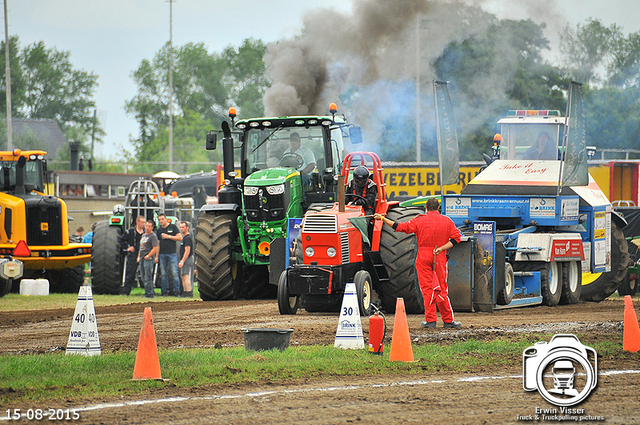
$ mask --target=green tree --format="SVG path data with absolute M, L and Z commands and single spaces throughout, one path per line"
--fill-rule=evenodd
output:
M 606 28 L 599 19 L 588 18 L 584 25 L 578 24 L 575 30 L 567 26 L 561 36 L 561 42 L 560 49 L 563 55 L 563 63 L 567 72 L 574 80 L 587 84 L 593 84 L 603 82 L 606 78 L 597 74 L 599 66 L 607 67 L 617 46 L 624 44 L 622 31 L 615 23 Z
M 262 59 L 268 47 L 260 40 L 250 39 L 245 39 L 239 47 L 228 46 L 223 52 L 222 56 L 228 68 L 227 72 L 230 88 L 230 102 L 238 107 L 238 115 L 245 117 L 256 117 L 264 115 L 264 107 L 262 101 L 265 92 L 269 85 L 265 75 L 266 66 Z
M 587 142 L 597 148 L 636 149 L 640 141 L 640 121 L 636 112 L 640 106 L 640 33 L 631 33 L 626 38 L 616 23 L 606 27 L 598 20 L 589 17 L 585 24 L 578 24 L 575 29 L 566 28 L 562 38 L 563 63 L 567 64 L 566 73 L 574 79 L 585 83 L 585 105 Z
M 608 68 L 609 74 L 608 83 L 614 86 L 622 88 L 634 87 L 636 88 L 640 86 L 640 32 L 630 34 L 627 38 L 620 39 L 613 45 L 612 52 L 612 59 Z
M 200 139 L 195 143 L 180 144 L 178 127 L 211 129 L 217 127 L 222 120 L 227 119 L 227 106 L 237 106 L 242 116 L 259 116 L 263 114 L 262 96 L 268 84 L 264 75 L 264 64 L 262 60 L 266 47 L 260 40 L 247 39 L 237 48 L 230 46 L 225 49 L 222 55 L 208 52 L 203 43 L 189 43 L 173 50 L 174 114 L 174 161 L 179 162 L 182 154 L 186 162 L 202 156 L 204 141 L 204 131 L 200 135 Z M 141 132 L 133 142 L 138 161 L 168 160 L 166 147 L 168 143 L 169 55 L 168 43 L 150 60 L 145 59 L 131 75 L 138 88 L 136 96 L 125 103 L 125 110 L 137 120 Z M 196 134 L 190 130 L 188 134 Z
M 210 152 L 204 149 L 205 134 L 211 129 L 211 124 L 196 112 L 185 109 L 184 116 L 175 119 L 173 140 L 174 144 L 174 162 L 197 163 L 201 164 L 177 165 L 175 171 L 179 173 L 190 173 L 202 170 L 209 171 L 211 167 L 201 163 L 210 164 L 221 161 L 221 151 Z M 169 136 L 168 129 L 162 129 L 153 140 L 141 146 L 137 156 L 142 157 L 149 162 L 169 163 L 167 146 Z M 136 166 L 135 171 L 154 173 L 160 168 L 167 168 L 167 165 L 146 164 Z
M 29 119 L 55 119 L 67 136 L 78 134 L 89 134 L 94 124 L 93 113 L 96 103 L 92 100 L 97 84 L 97 76 L 86 71 L 75 69 L 70 60 L 70 53 L 46 48 L 43 42 L 35 43 L 20 49 L 18 36 L 12 36 L 10 42 L 12 93 L 12 117 Z M 0 73 L 4 85 L 0 86 L 0 105 L 3 115 L 6 116 L 6 103 L 5 46 L 4 41 L 0 47 Z M 100 141 L 105 132 L 97 125 L 96 130 L 97 140 Z M 85 136 L 83 142 L 87 141 Z
M 485 32 L 474 35 L 462 41 L 450 43 L 434 64 L 438 78 L 452 82 L 451 96 L 460 130 L 459 136 L 461 160 L 475 160 L 490 149 L 497 119 L 508 109 L 563 109 L 565 102 L 562 90 L 567 81 L 563 76 L 561 70 L 546 63 L 542 58 L 542 50 L 549 50 L 549 42 L 543 35 L 544 25 L 537 25 L 530 20 L 503 20 L 492 23 Z
M 24 117 L 19 110 L 26 102 L 25 94 L 26 92 L 26 85 L 23 73 L 22 61 L 20 54 L 19 40 L 17 36 L 11 36 L 9 39 L 10 50 L 11 80 L 12 110 L 12 116 L 18 118 Z M 0 85 L 0 107 L 3 112 L 3 117 L 6 117 L 6 111 L 7 107 L 6 98 L 6 46 L 3 41 L 0 47 L 0 74 L 1 78 Z
M 623 89 L 612 87 L 606 87 L 599 89 L 589 89 L 585 90 L 585 109 L 587 126 L 586 131 L 587 143 L 599 149 L 609 148 L 620 149 L 637 149 L 640 144 L 640 116 L 636 113 L 640 107 L 640 88 L 634 87 Z
M 174 50 L 173 72 L 174 92 L 174 120 L 185 117 L 186 110 L 197 113 L 201 118 L 210 122 L 219 121 L 225 113 L 228 91 L 223 82 L 224 64 L 218 55 L 210 55 L 202 43 L 190 43 Z M 153 142 L 160 132 L 165 131 L 168 127 L 169 75 L 169 45 L 167 44 L 157 53 L 152 61 L 145 59 L 132 75 L 134 81 L 138 87 L 138 92 L 134 98 L 126 102 L 125 110 L 137 119 L 141 133 L 134 141 L 139 160 L 146 161 L 150 160 L 146 155 L 152 153 L 154 148 L 145 146 Z

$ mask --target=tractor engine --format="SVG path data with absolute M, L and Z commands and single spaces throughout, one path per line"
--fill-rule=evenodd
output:
M 344 290 L 344 282 L 350 282 L 357 271 L 363 267 L 363 248 L 361 233 L 349 222 L 348 218 L 364 216 L 361 208 L 347 206 L 344 212 L 339 212 L 337 204 L 330 210 L 307 214 L 302 222 L 301 233 L 297 243 L 302 245 L 296 248 L 296 256 L 299 262 L 299 266 L 290 270 L 291 293 L 325 294 L 340 293 Z

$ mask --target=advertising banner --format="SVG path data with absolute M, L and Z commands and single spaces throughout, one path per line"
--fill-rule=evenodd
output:
M 459 151 L 457 135 L 451 102 L 447 87 L 447 82 L 434 81 L 434 91 L 436 111 L 437 135 L 437 142 L 439 154 L 440 174 L 442 177 L 442 185 L 457 184 L 459 181 Z

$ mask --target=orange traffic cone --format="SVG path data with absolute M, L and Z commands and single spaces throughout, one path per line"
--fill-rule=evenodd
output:
M 414 360 L 405 307 L 403 298 L 397 298 L 397 300 L 393 330 L 389 361 L 398 361 L 413 362 Z
M 139 339 L 133 376 L 133 380 L 162 380 L 157 346 L 155 333 L 153 323 L 151 308 L 147 306 L 144 310 L 144 320 Z
M 631 296 L 627 295 L 625 297 L 624 326 L 623 337 L 623 350 L 634 353 L 640 350 L 640 328 L 635 310 L 634 310 Z

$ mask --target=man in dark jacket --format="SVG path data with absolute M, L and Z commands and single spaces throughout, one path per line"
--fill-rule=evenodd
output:
M 363 165 L 356 167 L 353 171 L 353 178 L 348 185 L 345 191 L 345 203 L 353 205 L 358 205 L 362 206 L 366 215 L 371 215 L 374 213 L 377 194 L 377 186 L 369 177 L 369 170 Z
M 120 238 L 121 251 L 126 252 L 125 276 L 124 285 L 121 290 L 121 295 L 129 295 L 135 284 L 136 273 L 138 265 L 137 259 L 138 255 L 141 236 L 145 233 L 145 217 L 141 215 L 136 218 L 136 223 L 135 227 L 129 228 Z

